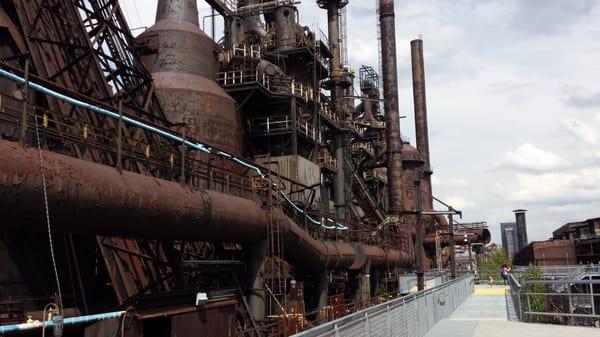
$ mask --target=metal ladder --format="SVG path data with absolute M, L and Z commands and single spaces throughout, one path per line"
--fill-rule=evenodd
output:
M 285 296 L 287 292 L 286 285 L 286 281 L 283 268 L 283 257 L 284 251 L 281 224 L 282 219 L 277 211 L 281 202 L 278 191 L 273 188 L 273 182 L 270 176 L 268 182 L 269 185 L 266 190 L 267 204 L 267 215 L 269 224 L 267 230 L 267 248 L 268 264 L 267 268 L 270 272 L 265 279 L 265 284 L 271 295 L 272 300 L 269 306 L 269 311 L 271 315 L 277 314 L 277 310 L 281 310 L 282 303 L 285 307 Z
M 283 269 L 283 263 L 284 251 L 281 226 L 281 218 L 276 213 L 280 201 L 277 193 L 273 194 L 273 190 L 269 188 L 267 193 L 268 197 L 267 203 L 268 219 L 268 249 L 267 253 L 269 258 L 269 265 L 270 275 L 266 278 L 266 282 L 271 294 L 275 299 L 275 303 L 271 303 L 269 311 L 274 314 L 281 303 L 285 303 L 286 287 L 286 281 Z

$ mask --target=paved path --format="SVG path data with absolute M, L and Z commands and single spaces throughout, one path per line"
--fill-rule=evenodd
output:
M 509 321 L 507 319 L 506 302 L 503 287 L 476 286 L 475 293 L 468 298 L 453 314 L 450 318 L 438 322 L 425 337 L 519 337 L 523 336 L 542 337 L 563 337 L 567 336 L 586 337 L 600 337 L 600 329 L 595 328 L 575 327 L 541 324 L 524 323 Z

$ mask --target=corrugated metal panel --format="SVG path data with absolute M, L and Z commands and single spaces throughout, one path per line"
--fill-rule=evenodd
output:
M 288 156 L 281 156 L 271 157 L 268 159 L 264 157 L 256 160 L 256 162 L 269 168 L 277 172 L 282 176 L 289 178 L 307 186 L 312 186 L 320 184 L 320 166 L 303 157 L 299 156 L 290 155 Z M 310 191 L 306 191 L 302 193 L 295 193 L 291 195 L 292 200 L 304 202 L 307 202 L 310 197 Z M 287 180 L 284 184 L 288 193 L 299 189 L 298 186 L 292 186 Z M 315 203 L 319 201 L 319 189 L 315 189 L 315 199 L 313 200 Z

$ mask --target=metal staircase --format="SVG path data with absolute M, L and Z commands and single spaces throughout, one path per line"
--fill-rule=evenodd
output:
M 366 201 L 366 203 L 370 209 L 377 217 L 381 221 L 385 220 L 382 211 L 378 207 L 363 179 L 359 176 L 357 172 L 349 161 L 350 160 L 346 160 L 346 164 L 349 170 L 353 174 L 354 180 L 357 184 L 358 188 L 356 188 L 357 197 L 362 201 Z

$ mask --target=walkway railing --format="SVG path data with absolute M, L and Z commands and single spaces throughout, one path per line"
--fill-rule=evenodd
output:
M 295 337 L 332 337 L 355 336 L 378 337 L 407 336 L 422 337 L 440 320 L 449 317 L 468 296 L 474 291 L 473 275 L 467 275 L 439 286 L 417 293 L 406 296 L 359 311 L 355 313 L 305 331 L 292 336 Z
M 549 271 L 555 276 L 559 271 L 562 277 L 548 277 L 547 270 L 543 270 L 540 278 L 534 279 L 519 279 L 514 274 L 509 275 L 510 292 L 507 293 L 507 304 L 512 301 L 512 306 L 507 307 L 509 318 L 513 317 L 520 321 L 528 322 L 600 327 L 600 275 L 598 266 L 579 266 L 575 268 L 561 268 Z

